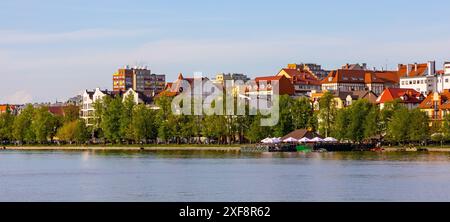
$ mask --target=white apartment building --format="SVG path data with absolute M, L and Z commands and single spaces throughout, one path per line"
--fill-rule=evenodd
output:
M 442 79 L 437 75 L 435 63 L 434 61 L 431 61 L 427 63 L 417 64 L 419 63 L 411 64 L 404 65 L 399 63 L 398 70 L 400 78 L 400 88 L 407 89 L 413 89 L 423 94 L 423 95 L 427 95 L 432 92 L 441 92 L 444 86 L 442 83 L 449 80 Z
M 99 100 L 100 100 L 105 96 L 109 95 L 109 92 L 106 90 L 104 91 L 99 88 L 97 88 L 93 91 L 91 91 L 85 90 L 82 96 L 82 106 L 80 112 L 80 117 L 85 120 L 87 126 L 92 126 L 94 123 L 93 119 L 95 110 L 94 107 L 94 103 Z
M 105 96 L 109 96 L 122 95 L 121 92 L 115 92 L 106 90 L 102 90 L 99 88 L 97 88 L 93 91 L 85 90 L 82 96 L 82 106 L 80 112 L 81 118 L 84 119 L 87 125 L 91 126 L 95 123 L 93 119 L 94 119 L 94 114 L 95 110 L 94 103 L 99 100 L 103 99 Z M 141 92 L 138 92 L 130 88 L 123 94 L 123 102 L 128 96 L 132 96 L 135 104 L 149 104 L 152 100 L 152 98 L 148 96 Z

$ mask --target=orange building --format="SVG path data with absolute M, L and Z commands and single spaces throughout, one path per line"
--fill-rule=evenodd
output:
M 283 75 L 279 76 L 259 77 L 255 78 L 255 83 L 256 83 L 253 87 L 249 85 L 246 89 L 246 94 L 249 95 L 256 95 L 254 94 L 261 95 L 288 95 L 292 96 L 295 95 L 295 88 L 291 81 Z M 274 91 L 277 87 L 278 88 L 278 92 L 274 92 Z
M 382 93 L 384 89 L 398 87 L 399 85 L 400 77 L 396 71 L 375 71 L 356 69 L 339 69 L 331 71 L 327 77 L 322 81 L 322 90 L 337 91 L 372 91 L 378 95 Z
M 394 101 L 395 100 L 399 100 L 399 102 L 409 109 L 413 109 L 418 107 L 425 98 L 421 93 L 413 89 L 393 88 L 388 88 L 383 91 L 379 97 L 378 97 L 376 102 L 381 106 L 379 107 L 383 110 L 385 103 Z
M 450 114 L 450 90 L 446 89 L 441 93 L 430 93 L 425 99 L 419 106 L 419 107 L 422 111 L 426 112 L 430 119 L 434 121 L 439 121 L 443 120 L 446 116 Z

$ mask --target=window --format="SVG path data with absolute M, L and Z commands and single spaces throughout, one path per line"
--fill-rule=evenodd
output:
M 446 77 L 445 82 L 448 83 L 449 81 L 448 77 L 447 79 Z

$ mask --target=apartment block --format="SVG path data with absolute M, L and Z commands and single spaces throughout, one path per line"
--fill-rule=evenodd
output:
M 113 75 L 113 91 L 120 91 L 124 92 L 128 90 L 128 89 L 132 89 L 138 92 L 143 93 L 147 96 L 153 96 L 163 91 L 165 84 L 165 74 L 152 74 L 150 69 L 146 67 L 135 67 L 131 68 L 128 66 L 124 66 L 126 67 L 120 69 L 115 73 Z

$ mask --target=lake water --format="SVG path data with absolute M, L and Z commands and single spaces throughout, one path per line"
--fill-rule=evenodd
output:
M 347 153 L 269 154 L 241 154 L 233 152 L 150 152 L 72 151 L 7 151 L 0 151 L 0 201 L 234 201 L 450 201 L 450 153 Z

